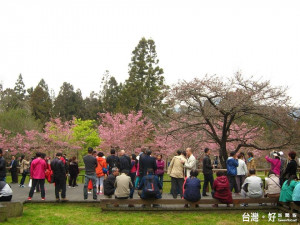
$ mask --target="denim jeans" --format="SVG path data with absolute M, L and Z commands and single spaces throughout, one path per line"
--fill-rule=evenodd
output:
M 27 172 L 23 172 L 22 175 L 21 182 L 20 180 L 20 185 L 24 185 L 25 180 L 28 173 Z
M 234 175 L 227 175 L 229 181 L 230 189 L 231 193 L 233 191 L 233 187 L 235 189 L 235 193 L 238 193 L 238 187 L 236 181 L 236 179 Z
M 135 183 L 136 173 L 130 173 L 130 175 L 133 186 L 130 191 L 130 198 L 133 198 L 133 196 L 135 188 Z
M 164 175 L 163 174 L 161 175 L 157 175 L 160 183 L 163 188 L 163 179 Z
M 87 199 L 88 197 L 88 185 L 90 179 L 92 181 L 93 189 L 93 199 L 96 200 L 97 198 L 96 180 L 96 175 L 95 173 L 93 174 L 86 174 L 85 177 L 85 181 L 83 190 L 84 194 L 84 199 Z

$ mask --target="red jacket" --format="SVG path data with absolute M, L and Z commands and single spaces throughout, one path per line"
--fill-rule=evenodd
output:
M 229 182 L 226 176 L 219 176 L 221 177 L 217 177 L 215 181 L 214 179 L 213 187 L 214 193 L 214 198 L 218 199 L 219 200 L 223 203 L 228 204 L 232 204 L 232 194 L 230 190 L 229 183 Z
M 103 172 L 103 168 L 107 168 L 107 164 L 105 159 L 101 157 L 97 157 L 97 162 L 98 164 L 96 168 L 96 173 L 97 177 L 101 177 L 105 175 Z

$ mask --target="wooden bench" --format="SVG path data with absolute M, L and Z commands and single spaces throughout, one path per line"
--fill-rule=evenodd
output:
M 202 199 L 197 202 L 190 202 L 183 199 L 158 199 L 154 200 L 132 199 L 101 199 L 100 206 L 103 211 L 135 211 L 139 210 L 144 211 L 184 211 L 197 210 L 204 211 L 219 210 L 220 208 L 223 210 L 229 210 L 236 209 L 234 210 L 249 209 L 258 209 L 258 205 L 260 203 L 270 203 L 268 206 L 263 206 L 259 209 L 273 209 L 278 207 L 270 204 L 274 204 L 278 203 L 278 198 L 261 198 L 257 199 L 243 198 L 240 199 L 233 199 L 233 207 L 222 207 L 227 205 L 215 199 Z M 257 204 L 257 205 L 253 206 L 243 207 L 239 206 L 243 203 L 250 204 Z M 213 204 L 221 204 L 220 207 L 212 207 Z M 152 204 L 159 205 L 159 207 L 151 207 Z M 189 209 L 184 207 L 185 204 L 189 205 Z M 130 208 L 129 205 L 135 206 Z M 116 208 L 115 205 L 119 205 Z M 141 207 L 142 204 L 145 207 Z
M 293 202 L 279 202 L 278 204 L 278 208 L 283 211 L 287 213 L 297 213 L 297 216 L 299 220 L 300 218 L 300 206 L 297 205 Z

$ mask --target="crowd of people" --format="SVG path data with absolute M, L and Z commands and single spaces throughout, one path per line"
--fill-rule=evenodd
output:
M 282 152 L 272 152 L 264 158 L 270 165 L 270 170 L 264 186 L 262 180 L 256 173 L 256 162 L 252 152 L 247 153 L 247 161 L 244 153 L 231 152 L 226 162 L 227 171 L 217 171 L 215 180 L 212 172 L 216 164 L 216 157 L 212 163 L 210 149 L 205 148 L 202 162 L 204 179 L 202 191 L 202 196 L 209 196 L 208 189 L 210 185 L 212 197 L 229 206 L 232 202 L 233 189 L 237 195 L 250 198 L 260 198 L 264 197 L 277 198 L 284 203 L 292 201 L 300 206 L 300 183 L 297 178 L 297 170 L 296 153 L 292 150 L 288 155 L 288 160 L 284 157 Z M 166 165 L 161 154 L 154 157 L 151 150 L 143 148 L 139 155 L 132 154 L 128 156 L 122 149 L 117 156 L 115 148 L 110 150 L 110 155 L 105 157 L 103 152 L 97 152 L 88 147 L 88 154 L 83 159 L 85 170 L 85 177 L 83 189 L 83 200 L 88 199 L 88 194 L 92 191 L 92 199 L 97 200 L 97 195 L 106 195 L 109 199 L 113 196 L 117 199 L 125 199 L 132 198 L 136 190 L 141 199 L 162 199 L 163 179 Z M 68 201 L 66 194 L 67 177 L 69 176 L 69 188 L 75 188 L 79 169 L 77 159 L 73 156 L 69 161 L 63 153 L 58 152 L 55 158 L 51 160 L 44 154 L 38 152 L 31 161 L 27 161 L 23 155 L 18 161 L 13 156 L 9 167 L 12 177 L 12 183 L 18 182 L 15 168 L 19 166 L 22 177 L 19 186 L 23 187 L 27 175 L 30 174 L 31 185 L 28 197 L 29 202 L 37 189 L 41 194 L 41 199 L 45 201 L 45 180 L 55 184 L 55 197 L 57 201 Z M 197 161 L 190 147 L 183 151 L 178 151 L 169 164 L 166 172 L 171 178 L 171 194 L 174 199 L 179 197 L 195 203 L 201 199 L 201 182 L 198 178 Z M 12 194 L 10 186 L 5 182 L 6 172 L 6 163 L 3 157 L 2 149 L 0 149 L 0 201 L 10 201 Z M 217 203 L 212 207 L 218 207 Z

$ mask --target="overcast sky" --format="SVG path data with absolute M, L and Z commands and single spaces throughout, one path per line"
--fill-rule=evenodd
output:
M 240 71 L 246 76 L 253 75 L 258 78 L 271 80 L 274 85 L 282 85 L 290 87 L 288 92 L 293 98 L 293 102 L 300 106 L 300 1 L 253 0 L 249 1 L 235 0 L 206 1 L 170 0 L 152 0 L 148 1 L 138 0 L 56 0 L 47 1 L 39 0 L 11 0 L 0 2 L 0 81 L 5 87 L 13 87 L 18 75 L 22 73 L 26 87 L 36 86 L 40 79 L 44 78 L 48 84 L 50 89 L 54 89 L 57 96 L 60 87 L 64 81 L 69 82 L 74 85 L 75 89 L 80 88 L 86 97 L 92 91 L 99 92 L 100 80 L 105 70 L 109 70 L 118 80 L 123 82 L 128 76 L 128 65 L 130 61 L 132 51 L 142 37 L 151 38 L 156 42 L 158 57 L 160 61 L 160 65 L 164 70 L 167 83 L 171 84 L 175 83 L 180 79 L 190 80 L 195 77 L 201 77 L 207 74 L 216 74 L 222 76 L 232 76 L 236 71 Z

